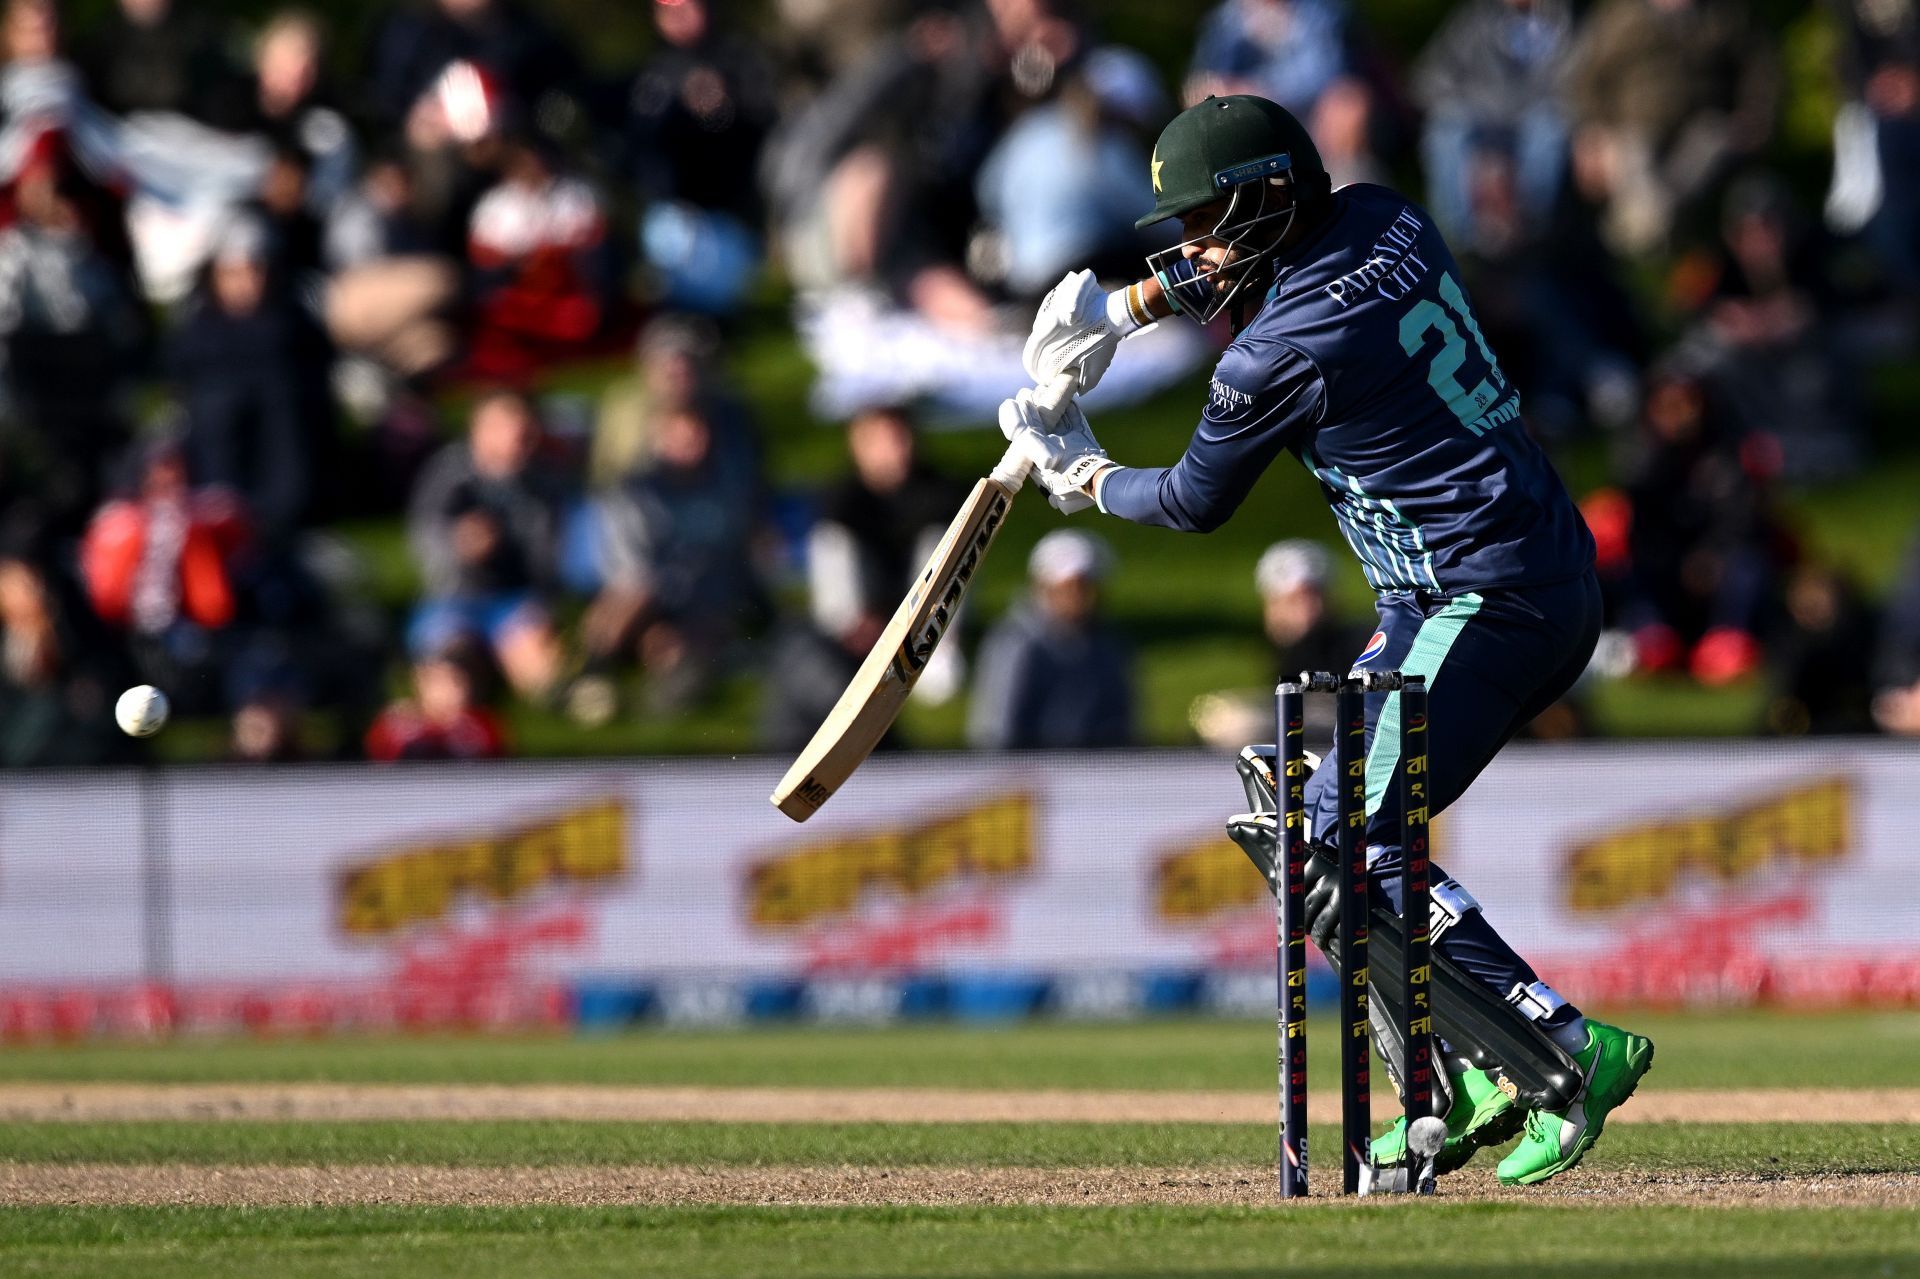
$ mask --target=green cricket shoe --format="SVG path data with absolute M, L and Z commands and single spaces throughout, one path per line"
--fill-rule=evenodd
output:
M 1654 1045 L 1647 1038 L 1589 1019 L 1587 1047 L 1574 1056 L 1583 1073 L 1583 1085 L 1574 1103 L 1564 1112 L 1533 1111 L 1526 1119 L 1524 1140 L 1497 1166 L 1499 1182 L 1510 1185 L 1535 1185 L 1576 1166 L 1601 1134 L 1607 1115 L 1630 1097 L 1653 1061 Z
M 1435 1172 L 1443 1176 L 1463 1166 L 1483 1147 L 1500 1145 L 1519 1133 L 1527 1113 L 1506 1091 L 1502 1090 L 1491 1073 L 1471 1068 L 1459 1073 L 1448 1071 L 1455 1101 L 1446 1117 L 1448 1137 L 1435 1161 Z M 1371 1155 L 1376 1165 L 1385 1166 L 1399 1163 L 1405 1155 L 1407 1124 L 1404 1114 L 1396 1119 L 1392 1127 L 1371 1143 Z

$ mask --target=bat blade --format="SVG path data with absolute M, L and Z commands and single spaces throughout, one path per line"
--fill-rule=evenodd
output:
M 1024 475 L 1024 463 L 1013 468 L 1011 451 L 992 475 L 977 482 L 904 599 L 832 710 L 772 793 L 771 802 L 791 819 L 802 823 L 819 810 L 875 748 L 894 721 L 955 616 L 985 556 L 1004 523 Z

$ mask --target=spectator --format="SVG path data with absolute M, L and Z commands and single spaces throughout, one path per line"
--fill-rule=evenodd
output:
M 1354 665 L 1367 640 L 1366 630 L 1339 619 L 1329 608 L 1326 590 L 1331 559 L 1319 543 L 1291 538 L 1271 545 L 1257 562 L 1254 578 L 1262 609 L 1263 628 L 1273 648 L 1274 682 L 1296 678 L 1302 671 L 1346 671 Z M 1249 742 L 1268 740 L 1272 733 L 1271 683 L 1254 696 L 1231 690 L 1204 694 L 1195 699 L 1189 714 L 1190 725 L 1203 742 L 1217 750 L 1236 752 Z M 1318 735 L 1332 731 L 1331 707 L 1321 699 L 1308 699 L 1308 729 Z
M 627 102 L 627 147 L 640 195 L 648 204 L 641 221 L 641 242 L 648 261 L 662 277 L 664 305 L 715 314 L 731 313 L 752 281 L 761 256 L 757 230 L 763 220 L 757 183 L 742 179 L 756 170 L 762 146 L 775 118 L 770 69 L 758 48 L 741 36 L 726 32 L 711 0 L 651 0 L 652 15 L 663 44 L 634 79 Z
M 418 660 L 457 642 L 483 641 L 515 690 L 525 696 L 542 697 L 554 687 L 560 671 L 561 644 L 545 603 L 555 571 L 555 523 L 560 500 L 560 483 L 539 458 L 542 431 L 531 405 L 519 394 L 498 391 L 483 398 L 471 411 L 468 439 L 449 445 L 430 462 L 415 487 L 409 518 L 409 537 L 425 581 L 426 596 L 409 625 L 408 647 Z
M 78 69 L 64 57 L 58 12 L 51 0 L 6 0 L 3 29 L 5 56 L 0 75 L 0 183 L 10 183 L 36 163 L 54 164 L 58 191 L 72 207 L 93 246 L 129 280 L 133 278 L 136 252 L 129 231 L 128 199 L 131 181 L 117 124 L 90 100 Z
M 932 468 L 920 454 L 913 421 L 902 408 L 880 407 L 857 413 L 847 427 L 852 471 L 825 494 L 820 515 L 808 537 L 807 558 L 811 618 L 820 630 L 862 653 L 871 645 L 958 509 L 962 491 L 956 482 Z
M 103 244 L 96 226 L 107 218 L 106 240 L 124 250 L 124 233 L 111 222 L 119 208 L 89 186 L 59 133 L 42 133 L 34 141 L 11 181 L 0 189 L 0 332 L 15 420 L 24 437 L 15 440 L 37 481 L 41 500 L 57 523 L 77 530 L 99 499 L 104 460 L 126 443 L 125 399 L 132 393 L 129 376 L 142 357 L 147 326 L 124 262 Z
M 411 215 L 429 233 L 431 249 L 438 255 L 463 261 L 467 253 L 473 210 L 495 181 L 504 156 L 504 132 L 514 107 L 474 64 L 462 61 L 449 64 L 412 110 L 400 139 L 407 173 Z
M 1764 438 L 1739 439 L 1729 428 L 1724 413 L 1699 377 L 1673 368 L 1654 377 L 1646 398 L 1641 445 L 1626 486 L 1631 508 L 1632 597 L 1620 620 L 1633 634 L 1638 668 L 1653 671 L 1686 665 L 1705 682 L 1725 684 L 1757 669 L 1761 655 L 1756 637 L 1777 590 L 1779 574 L 1790 553 L 1772 510 L 1771 482 L 1777 470 L 1777 456 Z
M 272 18 L 254 42 L 252 76 L 228 126 L 235 131 L 263 135 L 281 152 L 300 157 L 307 211 L 317 218 L 325 218 L 350 190 L 358 164 L 355 138 L 346 116 L 323 85 L 323 34 L 318 19 L 303 10 L 283 10 Z
M 320 533 L 303 537 L 297 547 L 263 548 L 249 560 L 241 581 L 244 642 L 235 646 L 224 664 L 225 703 L 231 714 L 229 757 L 240 762 L 295 762 L 307 756 L 305 713 L 314 708 L 320 736 L 355 733 L 384 701 L 387 692 L 385 670 L 388 648 L 384 615 L 360 595 L 350 553 Z
M 777 41 L 786 81 L 787 96 L 795 100 L 813 97 L 834 78 L 854 70 L 873 56 L 876 49 L 896 33 L 908 8 L 907 0 L 776 0 L 772 7 L 777 17 Z
M 84 610 L 67 607 L 42 569 L 26 558 L 11 553 L 0 557 L 0 766 L 103 764 L 128 754 L 113 722 L 112 705 L 125 677 L 110 645 Z
M 1884 688 L 1876 693 L 1873 703 L 1874 722 L 1885 732 L 1906 737 L 1920 736 L 1920 680 L 1915 683 Z
M 417 659 L 412 669 L 414 696 L 396 701 L 380 713 L 366 734 L 365 747 L 368 758 L 377 761 L 500 758 L 508 752 L 506 734 L 499 717 L 479 700 L 481 657 L 472 647 L 456 643 L 441 651 Z
M 976 186 L 982 215 L 1003 241 L 1005 287 L 1017 296 L 1038 299 L 1066 272 L 1088 266 L 1100 275 L 1117 275 L 1135 265 L 1145 250 L 1133 220 L 1152 205 L 1147 146 L 1140 136 L 1158 127 L 1167 104 L 1152 65 L 1131 50 L 1111 46 L 1094 51 L 1067 80 L 1058 99 L 1028 108 L 1001 138 L 983 164 Z
M 1257 563 L 1255 581 L 1261 599 L 1264 630 L 1273 649 L 1276 680 L 1297 676 L 1301 671 L 1345 671 L 1353 666 L 1367 639 L 1364 629 L 1344 621 L 1330 611 L 1326 591 L 1331 560 L 1323 547 L 1312 541 L 1289 539 L 1270 546 Z
M 647 675 L 650 710 L 664 714 L 683 710 L 703 696 L 728 655 L 728 648 L 762 610 L 763 602 L 750 559 L 750 542 L 757 514 L 758 476 L 744 467 L 742 456 L 720 449 L 712 425 L 697 406 L 664 415 L 653 434 L 651 464 L 627 477 L 601 501 L 606 584 L 583 617 L 582 636 L 590 666 L 600 671 L 633 656 Z
M 1875 617 L 1845 577 L 1827 565 L 1807 562 L 1791 573 L 1785 591 L 1785 618 L 1769 642 L 1769 675 L 1772 688 L 1766 714 L 1766 730 L 1779 735 L 1854 733 L 1871 731 Z
M 982 644 L 968 724 L 968 741 L 975 747 L 997 749 L 1064 749 L 1118 747 L 1132 744 L 1134 734 L 1133 683 L 1130 652 L 1117 630 L 1099 614 L 1099 593 L 1110 556 L 1103 542 L 1077 530 L 1060 529 L 1040 539 L 1029 558 L 1030 597 L 991 630 Z
M 774 639 L 762 719 L 762 743 L 773 751 L 797 750 L 811 737 L 867 654 L 950 521 L 962 495 L 961 486 L 929 465 L 920 454 L 914 421 L 905 409 L 888 405 L 857 412 L 847 427 L 852 470 L 823 495 L 819 517 L 808 532 L 806 556 L 810 614 L 783 627 Z M 949 621 L 949 640 L 938 648 L 916 684 L 915 698 L 933 706 L 952 699 L 965 679 L 965 664 L 957 634 L 966 613 Z M 888 750 L 899 743 L 892 729 L 879 746 Z
M 1911 2 L 1886 3 L 1882 0 L 1836 0 L 1844 35 L 1840 71 L 1847 98 L 1834 121 L 1835 170 L 1827 206 L 1829 223 L 1842 233 L 1864 230 L 1897 287 L 1910 295 L 1920 288 L 1920 10 Z
M 649 0 L 653 21 L 663 44 L 634 78 L 627 103 L 630 152 L 636 165 L 636 184 L 643 199 L 683 201 L 707 212 L 727 214 L 744 227 L 758 224 L 761 212 L 757 187 L 740 179 L 753 172 L 773 115 L 769 70 L 760 51 L 742 35 L 725 29 L 711 0 Z
M 385 156 L 372 163 L 358 185 L 341 200 L 325 231 L 325 258 L 332 272 L 323 308 L 330 335 L 342 348 L 370 359 L 391 374 L 414 379 L 447 365 L 455 353 L 458 336 L 453 318 L 461 287 L 458 262 L 439 253 L 433 228 L 416 210 L 412 173 L 401 159 Z
M 344 274 L 362 265 L 393 258 L 437 255 L 436 229 L 419 213 L 412 173 L 402 155 L 385 151 L 374 154 L 356 183 L 345 192 L 327 217 L 323 245 L 324 259 L 330 272 Z
M 476 311 L 471 362 L 476 371 L 495 377 L 520 377 L 559 355 L 575 352 L 601 332 L 609 317 L 613 281 L 604 213 L 598 196 L 584 180 L 558 172 L 552 157 L 542 147 L 523 142 L 508 146 L 500 183 L 484 195 L 473 211 L 468 253 Z
M 464 64 L 489 86 L 491 96 L 521 105 L 531 120 L 577 117 L 576 87 L 584 82 L 577 57 L 567 43 L 529 10 L 509 0 L 432 0 L 407 5 L 389 16 L 375 43 L 369 70 L 372 105 L 388 126 L 403 125 L 411 137 L 437 132 L 441 126 L 422 117 L 436 114 L 435 94 L 447 85 L 443 78 L 449 68 Z
M 1207 97 L 1250 92 L 1276 101 L 1300 119 L 1309 119 L 1323 94 L 1350 70 L 1347 30 L 1348 17 L 1343 0 L 1223 0 L 1201 24 L 1190 64 L 1184 95 L 1189 105 Z
M 260 764 L 283 764 L 304 762 L 309 756 L 301 739 L 298 706 L 290 695 L 281 690 L 263 689 L 251 694 L 241 702 L 231 718 L 228 757 L 235 763 Z
M 0 107 L 9 126 L 20 126 L 24 135 L 70 128 L 79 114 L 91 107 L 80 71 L 65 56 L 59 12 L 52 0 L 7 0 L 4 16 L 5 63 L 0 70 Z
M 589 473 L 594 488 L 606 489 L 651 463 L 651 438 L 658 423 L 668 415 L 693 407 L 705 416 L 715 432 L 716 445 L 723 453 L 738 454 L 738 465 L 755 474 L 760 468 L 760 442 L 757 428 L 747 404 L 724 385 L 719 360 L 719 337 L 710 324 L 695 317 L 665 315 L 651 322 L 636 344 L 636 371 L 610 382 L 601 396 L 590 454 Z
M 74 202 L 84 227 L 102 253 L 124 271 L 132 272 L 132 245 L 127 234 L 126 173 L 106 128 L 106 115 L 89 100 L 80 74 L 61 52 L 60 15 L 50 0 L 7 0 L 3 34 L 7 57 L 0 69 L 0 119 L 6 126 L 6 146 L 0 146 L 0 181 L 11 182 L 34 163 L 55 163 L 62 195 Z
M 1590 423 L 1615 431 L 1631 430 L 1639 407 L 1639 374 L 1648 349 L 1648 335 L 1636 300 L 1625 286 L 1625 269 L 1599 233 L 1594 207 L 1579 192 L 1564 189 L 1545 224 L 1531 220 L 1513 163 L 1497 153 L 1482 153 L 1470 178 L 1468 235 L 1454 243 L 1490 346 L 1500 352 L 1502 369 L 1522 388 L 1530 427 L 1551 439 L 1567 439 Z
M 1486 164 L 1496 164 L 1511 170 L 1521 217 L 1534 228 L 1541 228 L 1553 212 L 1563 178 L 1568 127 L 1555 99 L 1574 31 L 1571 0 L 1471 0 L 1457 7 L 1422 52 L 1413 74 L 1412 93 L 1425 114 L 1422 147 L 1428 206 L 1452 243 L 1478 241 L 1473 225 L 1475 176 Z
M 319 311 L 324 293 L 324 226 L 313 210 L 310 194 L 311 156 L 295 144 L 276 145 L 269 158 L 250 209 L 267 231 L 269 271 L 290 290 L 292 296 L 315 313 Z
M 207 119 L 216 117 L 239 77 L 223 54 L 216 30 L 196 5 L 178 6 L 171 0 L 120 0 L 96 35 L 92 54 L 82 60 L 102 105 L 115 113 L 164 112 Z
M 796 750 L 810 738 L 878 637 L 958 508 L 962 486 L 929 465 L 920 454 L 914 422 L 905 409 L 886 405 L 858 412 L 847 425 L 852 470 L 824 494 L 819 516 L 807 534 L 806 554 L 810 615 L 783 628 L 775 638 L 762 721 L 762 740 L 769 750 Z M 938 647 L 916 686 L 916 697 L 937 705 L 958 693 L 966 671 L 959 643 L 950 641 Z M 949 623 L 950 633 L 959 629 L 958 617 Z
M 96 248 L 131 279 L 135 254 L 127 229 L 125 174 L 102 112 L 88 98 L 79 71 L 64 57 L 58 12 L 51 0 L 7 0 L 4 15 L 4 65 L 0 65 L 0 123 L 4 123 L 4 146 L 0 146 L 0 182 L 11 183 L 34 164 L 53 164 L 60 194 L 73 204 L 78 219 Z
M 251 523 L 241 503 L 231 492 L 193 485 L 186 451 L 178 442 L 164 439 L 143 451 L 135 495 L 105 503 L 89 525 L 81 549 L 81 567 L 89 600 L 97 617 L 128 634 L 136 664 L 147 681 L 167 689 L 180 709 L 189 713 L 219 705 L 221 669 L 241 644 L 242 579 L 254 548 Z
M 224 487 L 240 496 L 270 540 L 281 540 L 312 516 L 328 464 L 333 426 L 328 350 L 324 335 L 269 269 L 267 240 L 257 224 L 236 224 L 219 246 L 204 282 L 171 342 L 167 359 L 187 416 L 187 447 L 198 482 Z
M 1275 100 L 1308 124 L 1335 185 L 1385 179 L 1384 168 L 1373 153 L 1372 137 L 1377 94 L 1358 71 L 1351 43 L 1347 7 L 1344 0 L 1224 0 L 1203 22 L 1193 54 L 1184 93 L 1188 106 L 1209 95 L 1252 93 Z
M 1696 361 L 1708 371 L 1742 432 L 1768 434 L 1783 451 L 1785 468 L 1799 479 L 1810 480 L 1845 474 L 1857 468 L 1864 445 L 1840 350 L 1822 320 L 1832 312 L 1833 292 L 1825 276 L 1825 260 L 1817 236 L 1800 219 L 1782 182 L 1757 174 L 1737 182 L 1728 192 L 1719 252 L 1691 259 L 1676 270 L 1681 301 L 1698 319 L 1688 345 Z
M 1038 97 L 1051 89 L 1055 73 L 1078 49 L 1081 33 L 1044 2 L 991 4 L 985 29 L 971 26 L 964 15 L 935 5 L 787 121 L 769 143 L 763 178 L 789 268 L 802 288 L 867 287 L 885 290 L 943 329 L 978 335 L 995 327 L 990 302 L 961 269 L 978 215 L 972 191 L 980 163 L 1003 126 L 1003 103 Z
M 1573 162 L 1585 171 L 1583 185 L 1604 194 L 1608 240 L 1623 253 L 1636 256 L 1667 246 L 1677 216 L 1692 209 L 1739 162 L 1753 156 L 1769 137 L 1779 92 L 1777 63 L 1745 0 L 1605 0 L 1585 19 L 1568 64 L 1568 103 L 1576 131 Z
M 1613 430 L 1629 428 L 1638 407 L 1638 367 L 1645 355 L 1644 326 L 1622 280 L 1623 270 L 1599 234 L 1593 208 L 1566 182 L 1568 121 L 1558 99 L 1575 33 L 1570 0 L 1473 0 L 1456 9 L 1420 55 L 1413 77 L 1413 94 L 1426 113 L 1422 144 L 1429 207 L 1455 249 L 1491 347 L 1500 352 L 1503 371 L 1522 388 L 1530 425 L 1549 439 L 1568 439 L 1592 421 Z

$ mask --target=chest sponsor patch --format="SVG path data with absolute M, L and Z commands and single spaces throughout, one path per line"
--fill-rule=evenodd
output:
M 1387 637 L 1384 631 L 1376 631 L 1370 639 L 1355 663 L 1356 666 L 1363 665 L 1381 654 L 1387 645 Z

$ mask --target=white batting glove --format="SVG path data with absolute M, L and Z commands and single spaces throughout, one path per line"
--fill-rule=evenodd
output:
M 1022 355 L 1024 369 L 1037 385 L 1045 386 L 1064 372 L 1075 375 L 1081 394 L 1093 389 L 1106 372 L 1124 332 L 1110 320 L 1108 297 L 1088 270 L 1070 273 L 1046 295 L 1039 308 Z
M 1004 436 L 1033 463 L 1032 479 L 1048 496 L 1050 505 L 1065 515 L 1075 514 L 1095 505 L 1094 486 L 1096 475 L 1114 465 L 1099 444 L 1078 404 L 1069 402 L 1053 430 L 1049 431 L 1030 390 L 1023 390 L 1000 405 L 999 422 Z

